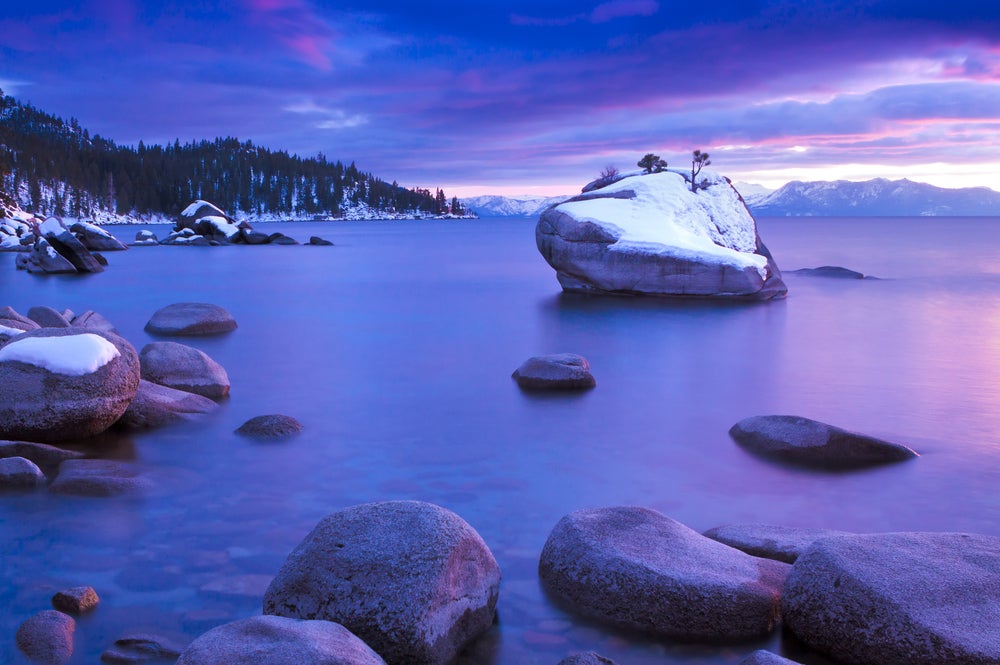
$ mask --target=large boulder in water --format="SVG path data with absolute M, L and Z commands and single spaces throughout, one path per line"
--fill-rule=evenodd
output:
M 712 540 L 655 511 L 635 506 L 580 510 L 564 517 L 551 532 L 540 557 L 539 572 L 544 587 L 573 611 L 622 627 L 676 639 L 706 641 L 728 641 L 755 638 L 769 633 L 778 621 L 780 590 L 790 566 L 777 561 L 756 558 Z
M 49 443 L 85 438 L 102 432 L 121 417 L 136 393 L 140 379 L 138 354 L 128 342 L 113 334 L 70 328 L 43 328 L 20 335 L 0 348 L 0 438 L 19 439 Z
M 223 625 L 209 631 L 191 643 L 181 655 L 176 665 L 229 665 L 237 663 L 241 665 L 386 665 L 380 656 L 360 639 L 342 626 L 331 621 L 301 620 L 275 616 L 257 616 Z
M 795 562 L 783 591 L 782 614 L 785 626 L 806 644 L 840 661 L 864 665 L 986 665 L 1000 662 L 1000 538 L 962 533 L 890 533 L 832 537 L 818 541 Z
M 229 241 L 235 240 L 242 229 L 249 229 L 249 225 L 245 223 L 239 223 L 212 203 L 202 200 L 196 200 L 184 209 L 180 214 L 174 230 L 190 229 L 196 234 L 210 240 Z
M 72 617 L 55 610 L 47 610 L 38 613 L 22 623 L 15 636 L 17 646 L 30 661 L 47 665 L 58 665 L 71 659 L 74 649 L 73 639 L 76 623 Z
M 729 180 L 713 172 L 703 172 L 695 193 L 680 172 L 666 172 L 628 176 L 544 210 L 536 227 L 536 243 L 541 254 L 555 270 L 563 289 L 569 291 L 667 296 L 723 297 L 765 300 L 784 296 L 787 290 L 776 265 L 758 235 L 755 221 Z
M 71 224 L 69 229 L 88 250 L 95 251 L 119 251 L 128 250 L 127 246 L 118 240 L 110 233 L 96 225 L 86 221 L 80 220 Z
M 441 507 L 417 501 L 393 501 L 358 505 L 326 516 L 290 555 L 264 595 L 264 613 L 306 619 L 323 619 L 340 623 L 373 647 L 389 664 L 442 665 L 451 662 L 465 645 L 490 628 L 494 618 L 500 579 L 500 567 L 478 533 L 460 517 Z
M 903 461 L 918 457 L 917 453 L 906 446 L 847 430 L 803 417 L 784 415 L 770 415 L 747 418 L 735 424 L 729 431 L 730 435 L 741 447 L 758 456 L 786 464 L 829 470 L 855 469 Z
M 101 264 L 70 230 L 66 227 L 60 219 L 55 217 L 50 217 L 38 227 L 41 235 L 57 252 L 71 263 L 78 272 L 85 273 L 95 273 L 104 272 Z
M 230 383 L 227 373 L 224 368 L 199 349 L 175 342 L 163 341 L 146 344 L 139 353 L 142 378 L 157 384 L 218 400 L 229 395 Z

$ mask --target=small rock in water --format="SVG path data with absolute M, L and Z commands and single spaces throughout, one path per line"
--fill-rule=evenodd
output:
M 815 268 L 804 268 L 792 271 L 791 273 L 805 276 L 820 277 L 843 279 L 866 279 L 866 276 L 862 273 L 839 266 L 822 266 Z
M 262 438 L 279 438 L 289 436 L 301 432 L 303 428 L 302 424 L 293 417 L 279 414 L 257 416 L 248 420 L 234 432 L 244 436 Z
M 531 390 L 578 390 L 596 387 L 596 380 L 590 372 L 590 364 L 583 356 L 567 353 L 532 357 L 515 370 L 512 376 L 522 389 Z
M 46 480 L 45 475 L 37 465 L 31 461 L 22 457 L 6 457 L 0 459 L 0 490 L 9 490 L 32 489 L 44 484 Z
M 73 639 L 76 624 L 73 618 L 61 612 L 46 609 L 23 622 L 16 633 L 16 642 L 18 647 L 30 660 L 47 665 L 59 665 L 68 661 L 72 656 L 74 648 Z
M 331 246 L 335 244 L 318 236 L 311 236 L 309 240 L 309 245 L 320 246 Z
M 131 665 L 153 661 L 176 660 L 181 654 L 183 647 L 166 638 L 151 634 L 136 634 L 125 636 L 115 641 L 112 647 L 105 651 L 101 656 L 102 662 L 118 665 Z
M 230 381 L 225 369 L 201 350 L 174 342 L 164 341 L 147 344 L 139 353 L 141 378 L 163 386 L 192 393 L 216 400 L 223 399 L 229 395 Z
M 99 604 L 99 598 L 93 587 L 87 586 L 80 586 L 64 590 L 55 594 L 52 599 L 52 604 L 54 608 L 67 614 L 80 615 L 93 609 Z
M 385 661 L 360 639 L 337 622 L 318 620 L 306 620 L 264 615 L 229 623 L 210 630 L 190 644 L 177 661 L 177 665 L 385 665 Z
M 237 323 L 225 309 L 217 305 L 205 303 L 175 303 L 156 311 L 144 329 L 153 334 L 168 336 L 193 336 L 223 334 L 236 329 Z
M 280 232 L 276 232 L 269 235 L 268 241 L 270 244 L 285 245 L 295 245 L 300 244 L 296 240 Z
M 742 420 L 730 429 L 729 434 L 740 446 L 754 454 L 768 459 L 793 465 L 829 470 L 842 470 L 855 469 L 902 461 L 918 457 L 917 453 L 908 447 L 797 416 L 777 415 L 752 417 Z

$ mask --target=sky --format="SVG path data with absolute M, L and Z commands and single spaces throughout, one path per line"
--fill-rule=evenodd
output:
M 777 187 L 791 180 L 906 178 L 946 187 L 985 186 L 1000 190 L 1000 11 L 995 0 L 874 0 L 805 2 L 757 0 L 515 0 L 511 2 L 350 0 L 196 0 L 189 2 L 130 0 L 2 0 L 0 19 L 0 89 L 122 144 L 181 142 L 231 136 L 306 156 L 322 153 L 408 187 L 443 187 L 448 195 L 573 193 L 611 164 L 626 172 L 648 151 L 659 155 L 673 167 L 689 167 L 694 148 L 710 152 L 713 168 L 736 181 Z

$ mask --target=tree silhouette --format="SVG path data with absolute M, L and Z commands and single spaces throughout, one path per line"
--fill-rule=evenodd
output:
M 609 164 L 604 167 L 600 173 L 599 178 L 601 180 L 609 180 L 618 176 L 619 174 L 619 169 L 612 164 Z
M 693 155 L 691 177 L 691 191 L 696 192 L 698 187 L 696 181 L 696 177 L 703 167 L 711 164 L 708 152 L 703 153 L 699 150 L 694 150 Z
M 660 156 L 648 152 L 644 157 L 637 162 L 638 166 L 644 169 L 645 173 L 657 173 L 662 171 L 667 168 L 667 162 L 659 157 Z

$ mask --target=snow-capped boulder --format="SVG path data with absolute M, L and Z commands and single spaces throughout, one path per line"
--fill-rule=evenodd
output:
M 523 390 L 578 390 L 596 387 L 596 381 L 590 371 L 589 362 L 582 356 L 576 354 L 564 353 L 529 358 L 513 372 L 512 377 Z
M 233 317 L 222 306 L 206 303 L 194 303 L 185 302 L 171 304 L 156 311 L 146 325 L 145 330 L 151 334 L 167 336 L 194 336 L 223 334 L 236 329 L 237 324 Z
M 149 381 L 141 380 L 135 397 L 117 423 L 130 428 L 155 428 L 189 420 L 214 412 L 219 408 L 217 403 L 207 397 L 157 384 Z
M 441 507 L 417 501 L 390 501 L 354 506 L 329 515 L 292 552 L 264 595 L 263 613 L 305 619 L 321 619 L 340 623 L 379 653 L 389 664 L 444 665 L 451 662 L 465 645 L 490 628 L 494 618 L 501 574 L 495 559 L 477 532 L 457 515 Z
M 175 342 L 163 341 L 150 343 L 143 347 L 139 354 L 142 379 L 167 387 L 192 393 L 216 400 L 224 398 L 229 395 L 230 381 L 225 369 L 201 350 Z
M 71 617 L 55 610 L 47 610 L 38 613 L 22 623 L 16 634 L 16 644 L 19 649 L 30 661 L 47 665 L 59 665 L 70 660 L 74 650 L 73 638 L 77 622 Z
M 570 291 L 671 296 L 725 297 L 765 300 L 784 296 L 787 290 L 776 265 L 758 235 L 755 222 L 740 197 L 725 178 L 713 172 L 702 172 L 698 191 L 693 193 L 683 174 L 667 171 L 659 173 L 631 175 L 544 210 L 536 227 L 536 243 L 541 254 L 554 269 L 564 290 Z
M 331 621 L 296 619 L 267 615 L 252 617 L 220 626 L 209 631 L 192 642 L 181 655 L 176 665 L 228 665 L 236 663 L 243 665 L 385 665 L 385 661 L 360 639 L 344 627 Z
M 8 305 L 0 309 L 0 326 L 14 329 L 22 331 L 34 330 L 40 327 L 36 322 L 25 316 L 20 314 Z
M 635 506 L 579 510 L 564 517 L 550 533 L 540 557 L 539 574 L 545 589 L 565 603 L 566 609 L 625 628 L 670 638 L 713 642 L 755 638 L 769 633 L 778 622 L 780 589 L 790 567 L 781 562 L 753 557 L 705 537 L 656 511 Z
M 86 438 L 102 432 L 120 418 L 136 393 L 139 381 L 139 360 L 134 348 L 122 338 L 106 333 L 69 328 L 44 328 L 22 334 L 0 348 L 0 437 L 47 443 Z
M 783 589 L 782 614 L 784 625 L 809 646 L 833 657 L 836 661 L 866 665 L 900 664 L 915 665 L 959 664 L 974 665 L 1000 663 L 1000 637 L 995 627 L 1000 624 L 1000 538 L 982 535 L 957 533 L 888 533 L 832 537 L 815 542 L 794 564 Z
M 249 225 L 238 223 L 213 204 L 203 200 L 196 200 L 184 209 L 179 216 L 175 230 L 190 229 L 196 234 L 211 240 L 231 241 L 235 239 L 242 228 L 249 228 Z
M 733 524 L 713 528 L 703 533 L 705 536 L 754 556 L 792 563 L 810 546 L 819 539 L 838 535 L 848 535 L 848 533 L 829 529 L 800 528 L 763 524 Z
M 80 220 L 71 224 L 69 229 L 80 241 L 86 248 L 92 251 L 118 251 L 127 250 L 128 247 L 116 239 L 113 235 L 96 225 L 90 222 Z
M 23 333 L 24 331 L 19 329 L 6 326 L 0 324 L 0 347 L 6 342 Z
M 95 273 L 104 272 L 101 264 L 91 253 L 63 223 L 59 218 L 51 217 L 39 225 L 39 233 L 57 252 L 71 263 L 79 273 Z
M 29 254 L 18 256 L 18 268 L 26 270 L 31 273 L 56 274 L 69 274 L 79 272 L 73 263 L 59 252 L 44 238 L 39 238 L 31 245 Z
M 733 426 L 728 433 L 741 447 L 758 456 L 791 465 L 831 470 L 855 469 L 903 461 L 918 457 L 916 452 L 903 445 L 848 431 L 828 424 L 797 416 L 773 415 L 746 418 Z

